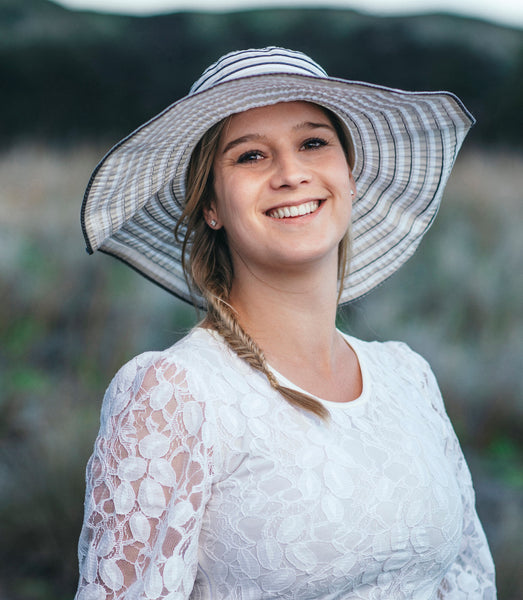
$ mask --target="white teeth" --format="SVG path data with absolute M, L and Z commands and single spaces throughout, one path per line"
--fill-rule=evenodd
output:
M 300 205 L 296 206 L 281 207 L 270 212 L 269 215 L 270 217 L 282 219 L 282 218 L 291 217 L 302 216 L 314 212 L 319 207 L 320 201 L 311 201 Z

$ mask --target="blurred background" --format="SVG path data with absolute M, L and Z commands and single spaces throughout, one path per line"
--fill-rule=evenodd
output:
M 514 24 L 505 16 L 493 20 L 447 13 L 394 14 L 364 13 L 348 8 L 278 7 L 243 11 L 191 12 L 165 9 L 163 14 L 137 16 L 137 10 L 122 0 L 118 14 L 81 10 L 44 0 L 0 0 L 0 600 L 62 600 L 74 596 L 77 576 L 76 546 L 83 513 L 84 471 L 97 430 L 102 395 L 115 371 L 134 354 L 171 345 L 195 323 L 194 311 L 110 257 L 86 255 L 79 223 L 80 202 L 91 172 L 108 147 L 186 92 L 204 68 L 225 52 L 243 47 L 282 45 L 307 52 L 334 76 L 369 81 L 407 89 L 450 89 L 459 95 L 478 120 L 455 166 L 438 219 L 412 260 L 369 297 L 342 310 L 339 325 L 364 339 L 402 339 L 431 361 L 475 480 L 478 508 L 497 564 L 499 595 L 501 600 L 523 599 L 523 303 L 523 21 Z

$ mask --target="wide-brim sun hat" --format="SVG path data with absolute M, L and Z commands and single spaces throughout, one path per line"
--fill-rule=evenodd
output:
M 174 230 L 184 208 L 186 174 L 192 152 L 205 132 L 225 117 L 257 107 L 292 101 L 306 101 L 325 107 L 338 116 L 350 132 L 355 152 L 354 176 L 357 188 L 357 197 L 353 205 L 350 270 L 345 279 L 339 300 L 343 303 L 362 297 L 388 278 L 412 255 L 436 216 L 445 186 L 462 143 L 474 120 L 458 97 L 448 92 L 410 92 L 372 84 L 329 77 L 321 67 L 303 53 L 275 47 L 234 52 L 224 56 L 206 70 L 187 95 L 144 124 L 112 148 L 99 163 L 92 175 L 85 194 L 81 217 L 88 253 L 99 250 L 119 258 L 151 280 L 183 300 L 204 306 L 203 299 L 189 287 L 182 269 L 181 245 L 175 241 Z

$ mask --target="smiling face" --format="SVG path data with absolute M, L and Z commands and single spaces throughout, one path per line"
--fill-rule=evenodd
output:
M 327 114 L 318 106 L 303 102 L 291 102 L 253 109 L 234 115 L 221 135 L 213 166 L 214 180 L 214 198 L 205 214 L 208 223 L 216 222 L 215 228 L 224 228 L 236 276 L 244 265 L 251 271 L 285 269 L 331 261 L 337 262 L 338 245 L 349 227 L 351 212 L 351 190 L 355 189 L 354 181 L 341 143 Z

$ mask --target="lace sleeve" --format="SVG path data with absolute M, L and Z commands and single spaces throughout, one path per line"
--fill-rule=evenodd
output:
M 445 454 L 455 467 L 456 476 L 461 492 L 464 511 L 463 535 L 459 554 L 442 581 L 438 589 L 437 599 L 442 600 L 495 600 L 496 595 L 494 566 L 486 538 L 475 508 L 475 496 L 471 476 L 458 440 L 446 412 L 441 394 L 435 378 L 428 364 L 422 359 L 424 364 L 425 378 L 424 384 L 433 407 L 441 418 L 442 430 L 445 446 Z
M 188 598 L 193 587 L 197 563 L 198 538 L 204 509 L 210 493 L 212 462 L 212 445 L 204 407 L 191 396 L 187 382 L 188 374 L 165 359 L 152 361 L 140 358 L 134 360 L 117 374 L 104 397 L 100 432 L 87 468 L 87 485 L 84 521 L 79 545 L 80 579 L 76 600 L 105 600 L 149 598 Z

